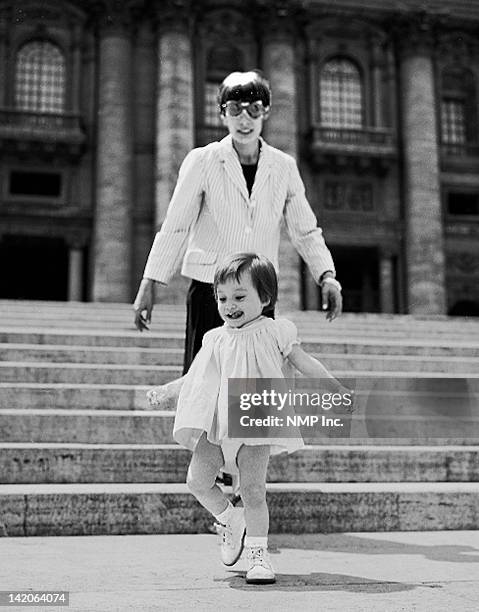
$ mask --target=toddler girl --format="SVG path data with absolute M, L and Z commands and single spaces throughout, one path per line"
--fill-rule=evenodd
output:
M 267 551 L 269 519 L 266 497 L 266 475 L 270 455 L 282 452 L 292 452 L 304 446 L 302 438 L 228 438 L 228 379 L 282 378 L 293 377 L 293 367 L 309 378 L 329 378 L 334 388 L 339 391 L 346 390 L 324 367 L 321 363 L 303 351 L 299 344 L 295 325 L 287 319 L 273 319 L 263 316 L 264 308 L 273 308 L 277 299 L 278 287 L 276 272 L 271 262 L 264 257 L 253 253 L 240 253 L 230 257 L 216 271 L 213 286 L 219 313 L 225 325 L 208 331 L 204 336 L 202 346 L 187 374 L 177 381 L 153 389 L 147 394 L 151 405 L 158 404 L 174 389 L 173 393 L 179 393 L 173 436 L 179 444 L 193 451 L 187 475 L 187 486 L 201 504 L 214 515 L 223 528 L 221 554 L 224 565 L 232 566 L 238 560 L 245 545 L 248 559 L 247 583 L 262 584 L 275 582 L 275 576 Z M 233 507 L 216 482 L 216 477 L 223 465 L 231 473 L 239 471 L 240 490 L 244 508 Z

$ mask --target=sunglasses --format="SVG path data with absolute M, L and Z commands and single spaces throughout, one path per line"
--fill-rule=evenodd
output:
M 221 108 L 224 109 L 225 113 L 232 117 L 236 117 L 240 115 L 245 109 L 250 117 L 254 119 L 258 118 L 264 114 L 267 109 L 263 105 L 262 101 L 248 102 L 243 102 L 230 100 L 223 104 L 222 104 Z

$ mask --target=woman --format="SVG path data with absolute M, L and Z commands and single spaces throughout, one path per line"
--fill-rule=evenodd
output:
M 153 243 L 134 305 L 136 328 L 142 332 L 150 322 L 155 298 L 155 284 L 166 285 L 175 272 L 183 257 L 182 274 L 192 279 L 187 298 L 187 317 L 184 368 L 185 374 L 199 349 L 205 332 L 223 323 L 217 312 L 212 285 L 216 267 L 226 256 L 236 252 L 257 252 L 269 258 L 277 270 L 281 222 L 284 220 L 292 242 L 322 289 L 323 309 L 328 310 L 327 317 L 331 321 L 340 314 L 342 308 L 341 285 L 336 281 L 333 261 L 306 197 L 304 187 L 295 160 L 290 156 L 267 144 L 261 137 L 262 128 L 270 113 L 271 101 L 270 85 L 259 70 L 235 72 L 227 76 L 219 88 L 218 101 L 221 118 L 230 133 L 223 140 L 192 150 L 186 157 L 180 169 L 178 180 L 164 222 Z

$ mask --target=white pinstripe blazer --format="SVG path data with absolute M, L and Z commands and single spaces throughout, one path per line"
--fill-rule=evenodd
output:
M 177 183 L 164 221 L 154 240 L 143 276 L 167 284 L 183 259 L 181 273 L 185 276 L 208 283 L 213 282 L 215 267 L 227 255 L 237 252 L 257 252 L 269 258 L 277 270 L 281 222 L 285 222 L 289 235 L 296 249 L 308 265 L 314 278 L 318 280 L 325 270 L 334 270 L 333 260 L 323 238 L 322 231 L 317 225 L 316 218 L 305 196 L 305 189 L 294 158 L 269 145 L 262 139 L 257 171 L 250 197 L 241 166 L 229 135 L 224 139 L 193 150 L 187 155 L 181 166 Z

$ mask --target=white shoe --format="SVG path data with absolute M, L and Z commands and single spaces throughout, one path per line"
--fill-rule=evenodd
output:
M 224 565 L 231 566 L 235 564 L 240 557 L 243 550 L 246 531 L 246 526 L 244 516 L 244 508 L 233 508 L 231 512 L 230 519 L 225 526 L 222 525 L 217 529 L 222 537 L 221 552 L 221 558 Z
M 271 584 L 276 582 L 275 574 L 271 564 L 267 549 L 262 547 L 247 547 L 248 569 L 246 575 L 246 582 L 249 584 Z

